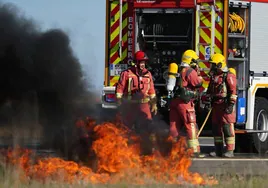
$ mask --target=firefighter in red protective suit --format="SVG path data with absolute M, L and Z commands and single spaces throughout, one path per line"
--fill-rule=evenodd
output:
M 212 128 L 214 139 L 215 148 L 215 152 L 211 152 L 209 156 L 217 157 L 215 156 L 224 157 L 234 157 L 235 142 L 235 138 L 234 125 L 236 118 L 235 106 L 237 97 L 236 92 L 237 81 L 236 80 L 236 74 L 234 69 L 228 69 L 224 55 L 219 54 L 215 54 L 210 58 L 211 68 L 211 78 L 208 89 L 206 95 L 206 101 L 210 102 L 210 106 L 212 106 Z M 227 151 L 223 154 L 223 135 L 224 137 Z
M 179 131 L 180 132 L 183 126 L 186 130 L 188 139 L 188 147 L 192 149 L 194 153 L 193 152 L 193 157 L 204 157 L 206 156 L 200 153 L 200 149 L 199 142 L 197 137 L 198 129 L 196 121 L 196 117 L 195 110 L 194 101 L 198 95 L 198 90 L 202 85 L 202 77 L 199 76 L 198 66 L 198 62 L 199 58 L 194 50 L 188 50 L 184 52 L 182 57 L 182 61 L 180 65 L 180 76 L 176 84 L 177 85 L 174 90 L 174 97 L 171 101 L 170 106 L 170 136 L 176 141 L 180 135 Z
M 137 128 L 141 133 L 143 140 L 145 140 L 150 137 L 151 141 L 155 139 L 155 135 L 150 133 L 153 131 L 152 116 L 151 112 L 153 112 L 155 116 L 157 112 L 157 103 L 155 90 L 153 81 L 151 73 L 145 68 L 146 61 L 148 63 L 148 58 L 143 51 L 137 51 L 134 58 L 135 65 L 121 73 L 120 78 L 116 87 L 116 95 L 118 103 L 121 109 L 123 119 L 123 123 L 130 128 L 133 128 L 133 126 L 141 126 Z

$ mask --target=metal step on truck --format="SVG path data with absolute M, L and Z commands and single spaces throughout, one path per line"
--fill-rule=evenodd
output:
M 102 95 L 102 109 L 116 109 L 115 92 L 115 87 L 121 72 L 131 66 L 133 59 L 134 53 L 139 50 L 145 51 L 149 58 L 148 69 L 152 72 L 159 102 L 159 112 L 168 121 L 168 112 L 166 84 L 168 65 L 173 62 L 180 63 L 182 53 L 188 49 L 195 49 L 202 61 L 199 65 L 202 69 L 202 74 L 204 81 L 201 91 L 205 92 L 209 82 L 208 73 L 210 64 L 208 62 L 211 54 L 218 53 L 222 53 L 228 60 L 228 66 L 236 69 L 238 85 L 237 90 L 238 94 L 237 107 L 237 120 L 235 125 L 236 133 L 236 151 L 242 151 L 263 153 L 268 152 L 268 54 L 266 51 L 268 48 L 268 3 L 257 1 L 211 0 L 106 0 L 106 22 L 105 77 Z M 206 126 L 207 130 L 211 129 L 211 124 Z M 201 120 L 205 115 L 199 115 Z

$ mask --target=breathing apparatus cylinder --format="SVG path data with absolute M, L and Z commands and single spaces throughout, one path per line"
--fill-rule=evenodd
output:
M 176 84 L 176 77 L 178 77 L 178 65 L 176 63 L 172 63 L 170 64 L 169 65 L 168 74 L 167 87 L 168 93 L 171 94 Z

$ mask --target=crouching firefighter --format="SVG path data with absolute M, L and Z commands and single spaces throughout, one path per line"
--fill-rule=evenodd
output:
M 234 125 L 236 118 L 235 106 L 237 97 L 236 92 L 237 81 L 236 80 L 236 74 L 235 69 L 228 69 L 225 58 L 222 54 L 215 54 L 210 58 L 211 69 L 210 73 L 211 77 L 209 85 L 206 96 L 206 100 L 209 101 L 212 107 L 212 128 L 214 139 L 215 148 L 215 152 L 211 152 L 209 156 L 217 157 L 215 156 L 224 157 L 234 157 L 235 142 L 235 138 Z M 224 154 L 223 149 L 223 135 L 224 137 L 227 151 Z
M 155 138 L 154 129 L 152 122 L 152 116 L 151 111 L 155 116 L 157 113 L 157 102 L 155 90 L 153 81 L 151 73 L 145 68 L 146 63 L 148 62 L 148 58 L 143 51 L 139 51 L 135 53 L 134 61 L 135 65 L 126 70 L 121 73 L 120 78 L 117 84 L 116 89 L 116 96 L 119 107 L 122 115 L 122 119 L 123 123 L 131 129 L 135 128 L 141 134 L 142 140 L 147 144 L 142 144 L 145 148 L 142 149 L 146 150 L 151 147 L 146 145 L 150 143 L 155 142 Z
M 193 157 L 204 157 L 206 156 L 200 153 L 200 149 L 199 142 L 197 137 L 198 131 L 198 127 L 197 127 L 195 110 L 194 101 L 198 95 L 198 90 L 202 85 L 202 78 L 198 74 L 198 62 L 199 58 L 194 50 L 188 50 L 183 53 L 182 60 L 179 70 L 179 75 L 180 75 L 177 79 L 175 89 L 174 87 L 173 97 L 170 103 L 170 136 L 176 141 L 180 135 L 181 128 L 185 128 L 186 130 L 188 142 L 188 147 L 193 150 Z

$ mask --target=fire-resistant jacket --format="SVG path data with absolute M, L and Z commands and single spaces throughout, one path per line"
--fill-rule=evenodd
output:
M 236 102 L 237 97 L 236 90 L 236 86 L 237 82 L 236 77 L 235 75 L 229 72 L 230 73 L 223 73 L 219 75 L 215 75 L 211 80 L 208 89 L 207 94 L 210 94 L 214 99 L 214 103 L 216 104 L 220 104 L 226 102 L 235 104 Z
M 185 67 L 187 68 L 182 69 L 181 73 L 181 77 L 182 81 L 181 86 L 188 89 L 193 91 L 197 88 L 201 87 L 202 85 L 202 80 L 198 75 L 196 71 L 196 70 L 193 69 L 189 67 Z
M 141 75 L 136 72 L 138 72 L 136 68 L 132 67 L 122 72 L 119 80 L 116 87 L 116 97 L 119 98 L 124 98 L 129 100 L 138 102 L 143 103 L 150 102 L 148 101 L 156 96 L 155 91 L 154 85 L 151 73 L 146 69 L 142 71 Z
M 202 85 L 202 78 L 200 78 L 195 70 L 189 67 L 184 67 L 180 72 L 181 76 L 179 79 L 177 83 L 178 89 L 175 91 L 174 96 L 176 99 L 177 97 L 182 100 L 186 103 L 193 101 L 196 96 L 196 89 L 201 87 Z

